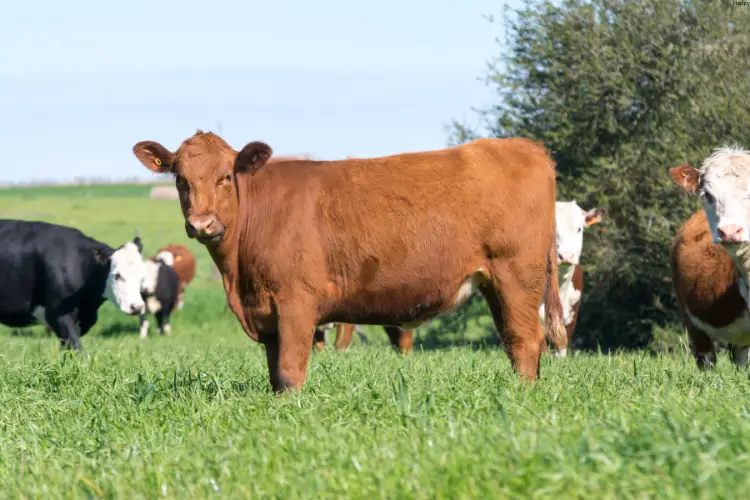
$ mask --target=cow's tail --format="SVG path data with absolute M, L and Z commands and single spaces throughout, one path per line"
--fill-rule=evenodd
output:
M 564 324 L 562 306 L 560 299 L 558 275 L 558 271 L 556 241 L 556 231 L 553 231 L 552 239 L 548 249 L 546 272 L 545 277 L 544 310 L 545 314 L 544 323 L 545 334 L 558 354 L 565 354 L 568 344 L 567 331 Z

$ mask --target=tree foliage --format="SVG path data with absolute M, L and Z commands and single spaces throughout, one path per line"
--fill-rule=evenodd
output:
M 490 61 L 487 82 L 498 94 L 497 104 L 479 111 L 483 123 L 477 130 L 454 122 L 452 141 L 457 144 L 481 135 L 499 137 L 520 136 L 542 141 L 558 163 L 558 200 L 576 199 L 582 207 L 604 206 L 610 212 L 605 222 L 586 231 L 582 261 L 585 273 L 584 299 L 573 344 L 583 348 L 641 347 L 648 343 L 656 329 L 679 324 L 668 262 L 669 246 L 678 228 L 700 204 L 683 193 L 668 179 L 667 168 L 686 162 L 697 167 L 715 147 L 736 143 L 750 148 L 750 7 L 733 6 L 728 2 L 697 2 L 682 0 L 566 0 L 559 2 L 528 0 L 522 8 L 505 18 L 506 40 L 499 56 Z M 480 313 L 475 302 L 463 314 Z

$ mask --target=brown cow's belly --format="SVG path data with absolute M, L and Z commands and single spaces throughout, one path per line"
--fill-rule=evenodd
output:
M 450 312 L 466 302 L 479 285 L 486 279 L 486 271 L 480 268 L 473 274 L 463 279 L 459 283 L 442 287 L 429 283 L 388 288 L 379 291 L 361 290 L 337 301 L 331 311 L 323 316 L 322 322 L 339 322 L 376 325 L 392 325 L 408 329 L 412 329 L 435 318 L 436 316 Z

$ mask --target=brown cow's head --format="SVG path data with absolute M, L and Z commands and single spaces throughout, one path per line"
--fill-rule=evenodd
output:
M 252 175 L 268 161 L 273 151 L 267 144 L 260 142 L 250 142 L 238 153 L 217 135 L 198 130 L 195 135 L 184 141 L 174 154 L 155 141 L 141 141 L 133 147 L 134 154 L 149 169 L 157 173 L 172 173 L 175 177 L 187 235 L 198 240 L 205 245 L 217 246 L 223 241 L 225 234 L 233 229 L 239 210 L 238 190 L 236 186 L 237 174 L 248 173 Z

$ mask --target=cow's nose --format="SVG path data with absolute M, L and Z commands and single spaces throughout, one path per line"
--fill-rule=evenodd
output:
M 131 305 L 130 308 L 130 313 L 132 314 L 136 314 L 141 312 L 143 308 L 143 306 L 139 305 Z
M 559 252 L 558 255 L 558 259 L 560 263 L 564 263 L 571 264 L 573 263 L 573 254 L 568 252 Z
M 727 224 L 729 225 L 722 226 L 717 229 L 718 235 L 721 242 L 732 243 L 737 243 L 742 242 L 744 232 L 742 227 L 738 225 L 734 224 Z
M 200 216 L 198 217 L 189 217 L 186 221 L 186 231 L 189 237 L 193 238 L 211 235 L 215 225 L 214 223 L 215 219 L 212 217 Z

